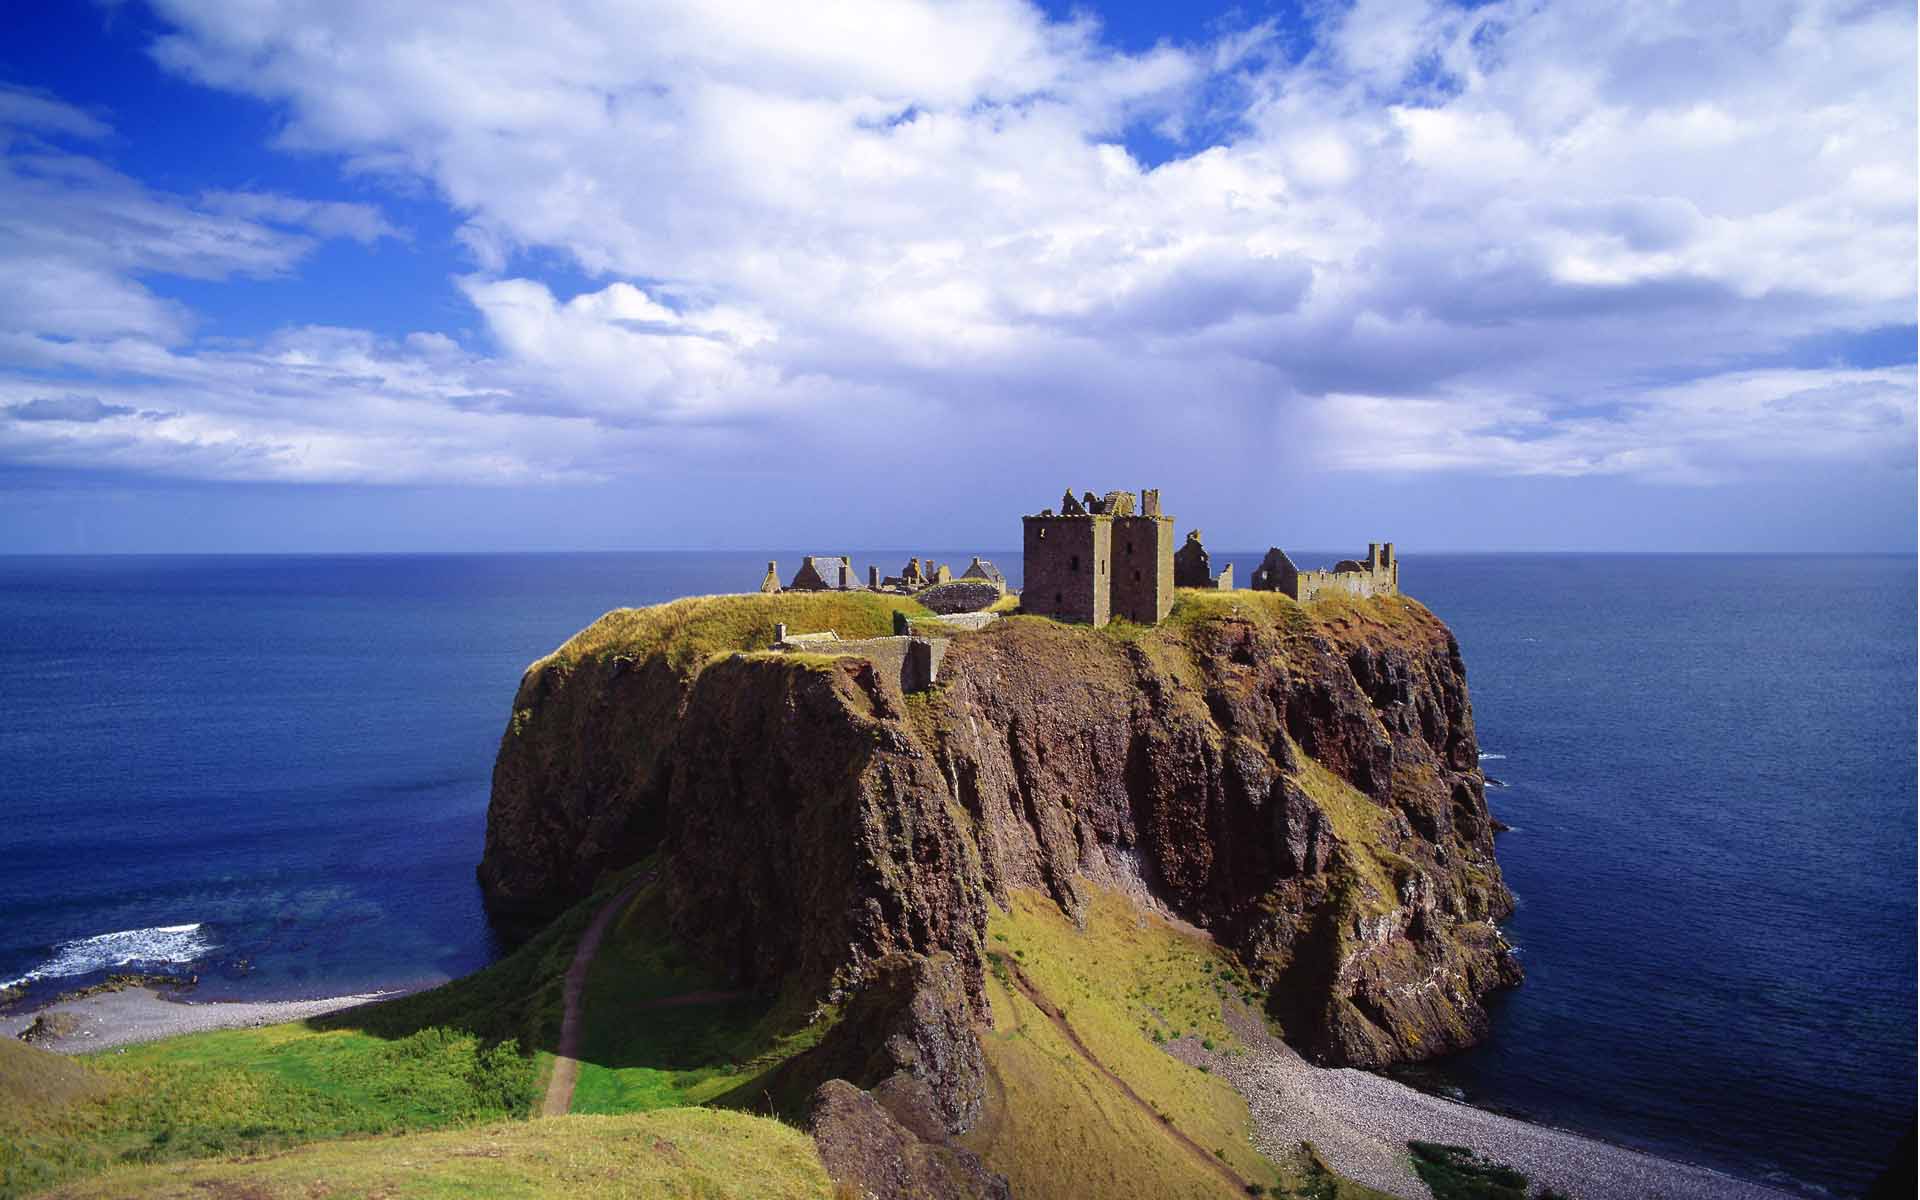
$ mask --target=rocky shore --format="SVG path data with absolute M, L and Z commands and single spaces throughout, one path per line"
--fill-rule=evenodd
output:
M 1208 1049 L 1194 1038 L 1177 1039 L 1167 1047 L 1177 1058 L 1223 1077 L 1247 1098 L 1253 1121 L 1255 1145 L 1275 1157 L 1310 1141 L 1330 1168 L 1349 1178 L 1405 1200 L 1428 1200 L 1431 1194 L 1413 1172 L 1406 1146 L 1413 1140 L 1465 1146 L 1525 1173 L 1535 1188 L 1551 1188 L 1577 1200 L 1778 1200 L 1793 1195 L 1697 1166 L 1657 1157 L 1559 1129 L 1529 1123 L 1429 1094 L 1363 1070 L 1314 1067 L 1242 1007 L 1231 1003 L 1223 1016 L 1246 1050 L 1233 1054 Z
M 31 1040 L 41 1048 L 61 1053 L 82 1053 L 181 1035 L 230 1028 L 252 1027 L 302 1020 L 399 995 L 398 991 L 367 993 L 295 1001 L 251 1002 L 214 1001 L 198 1003 L 170 998 L 148 987 L 137 987 L 62 1000 L 36 1011 L 0 1017 L 0 1033 L 17 1038 L 40 1023 Z

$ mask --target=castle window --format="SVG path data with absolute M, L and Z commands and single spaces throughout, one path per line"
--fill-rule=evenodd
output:
M 1044 526 L 1037 530 L 1037 539 L 1044 541 L 1047 535 L 1047 530 Z
M 1056 592 L 1054 600 L 1056 607 L 1063 606 L 1063 594 L 1059 592 Z
M 1070 571 L 1076 573 L 1079 571 L 1080 561 L 1078 555 L 1073 555 L 1070 560 Z
M 1135 569 L 1133 573 L 1133 578 L 1136 583 L 1142 580 L 1142 573 L 1139 569 Z
M 1131 556 L 1133 552 L 1133 545 L 1130 540 L 1124 544 L 1124 552 L 1129 556 Z

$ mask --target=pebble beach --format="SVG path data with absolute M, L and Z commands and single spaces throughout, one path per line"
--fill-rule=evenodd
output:
M 1261 1022 L 1238 1005 L 1229 1005 L 1227 1024 L 1246 1049 L 1234 1054 L 1207 1049 L 1191 1036 L 1168 1044 L 1170 1053 L 1226 1079 L 1249 1101 L 1256 1147 L 1270 1155 L 1283 1154 L 1309 1141 L 1333 1170 L 1387 1194 L 1412 1200 L 1426 1200 L 1431 1195 L 1411 1167 L 1406 1143 L 1416 1140 L 1465 1146 L 1527 1174 L 1534 1188 L 1552 1188 L 1578 1200 L 1778 1200 L 1795 1195 L 1693 1165 L 1662 1158 L 1565 1131 L 1526 1122 L 1425 1093 L 1367 1071 L 1316 1067 L 1266 1030 Z
M 135 987 L 57 1002 L 35 1011 L 0 1017 L 0 1032 L 16 1038 L 44 1015 L 61 1030 L 57 1036 L 35 1039 L 36 1046 L 61 1053 L 84 1053 L 180 1035 L 222 1029 L 261 1026 L 306 1019 L 393 997 L 401 992 L 377 992 L 292 1001 L 254 1002 L 194 1002 L 169 998 L 150 988 Z

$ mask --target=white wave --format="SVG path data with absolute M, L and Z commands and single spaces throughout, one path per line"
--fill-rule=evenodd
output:
M 1477 757 L 1481 760 L 1503 760 L 1508 757 L 1504 754 L 1488 752 L 1480 752 Z
M 214 943 L 204 934 L 200 923 L 111 932 L 61 943 L 48 961 L 19 978 L 1 983 L 0 987 L 10 987 L 41 979 L 80 975 L 125 965 L 186 963 L 204 957 L 213 949 Z

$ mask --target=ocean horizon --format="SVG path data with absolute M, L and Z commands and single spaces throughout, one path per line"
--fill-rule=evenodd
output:
M 1466 661 L 1493 813 L 1509 825 L 1498 854 L 1520 907 L 1507 926 L 1529 978 L 1492 1003 L 1494 1034 L 1481 1048 L 1400 1074 L 1430 1088 L 1534 1119 L 1816 1195 L 1864 1188 L 1914 1119 L 1915 556 L 1822 554 L 1816 581 L 1798 567 L 1812 555 L 1403 551 L 1403 587 L 1453 627 Z M 7 784 L 0 828 L 0 986 L 22 986 L 26 1005 L 124 969 L 193 972 L 199 998 L 290 998 L 432 984 L 483 967 L 503 950 L 474 884 L 494 752 L 523 668 L 607 610 L 694 594 L 754 590 L 769 558 L 791 576 L 797 551 L 663 551 L 0 556 L 0 762 Z M 916 550 L 851 551 L 891 573 Z M 1214 553 L 1245 580 L 1262 551 Z M 1019 584 L 1019 551 L 980 551 Z M 959 572 L 976 552 L 932 551 Z M 1350 551 L 1297 553 L 1304 566 Z

